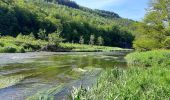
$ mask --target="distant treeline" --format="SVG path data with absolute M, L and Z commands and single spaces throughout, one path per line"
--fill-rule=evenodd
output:
M 38 34 L 40 30 L 45 30 L 44 34 L 47 35 L 56 31 L 61 34 L 61 36 L 65 39 L 64 42 L 70 42 L 79 43 L 81 35 L 82 36 L 83 36 L 85 45 L 89 43 L 89 39 L 91 35 L 93 35 L 97 42 L 97 37 L 102 37 L 104 41 L 104 45 L 110 46 L 114 46 L 130 48 L 132 45 L 132 41 L 134 40 L 134 36 L 132 35 L 135 29 L 134 24 L 135 22 L 131 20 L 121 18 L 117 14 L 110 12 L 99 10 L 93 10 L 86 8 L 80 7 L 82 8 L 79 9 L 77 4 L 71 1 L 63 0 L 55 0 L 57 1 L 51 0 L 46 0 L 49 2 L 46 2 L 43 0 L 0 0 L 0 31 L 1 35 L 5 35 L 16 36 L 19 34 L 27 35 L 31 33 L 37 38 L 39 38 L 37 32 Z M 74 6 L 77 5 L 78 7 L 71 7 Z

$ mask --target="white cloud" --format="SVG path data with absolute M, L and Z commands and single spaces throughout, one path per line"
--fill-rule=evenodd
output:
M 85 6 L 95 9 L 96 8 L 102 8 L 108 5 L 117 6 L 123 3 L 125 3 L 123 2 L 127 0 L 72 0 L 75 1 L 79 4 Z

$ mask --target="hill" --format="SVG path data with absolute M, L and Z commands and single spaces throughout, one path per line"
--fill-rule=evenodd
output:
M 61 32 L 61 36 L 66 40 L 63 42 L 71 42 L 78 43 L 81 36 L 83 36 L 85 44 L 88 44 L 90 36 L 93 35 L 95 36 L 95 40 L 93 41 L 97 41 L 97 38 L 101 36 L 104 40 L 104 45 L 110 46 L 127 47 L 131 47 L 132 42 L 134 38 L 132 34 L 134 30 L 133 24 L 136 23 L 133 21 L 128 19 L 124 19 L 120 17 L 115 13 L 99 10 L 93 10 L 88 8 L 82 7 L 78 5 L 74 2 L 67 0 L 55 0 L 57 1 L 51 0 L 0 0 L 0 31 L 1 35 L 5 35 L 16 36 L 20 33 L 27 35 L 31 33 L 33 33 L 36 38 L 39 38 L 37 34 L 43 31 L 44 35 L 50 34 L 51 33 L 55 31 Z

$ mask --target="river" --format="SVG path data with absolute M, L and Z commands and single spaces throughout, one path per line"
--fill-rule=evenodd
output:
M 123 60 L 124 54 L 118 54 L 106 52 L 104 53 L 100 53 L 70 52 L 61 53 L 43 52 L 35 52 L 33 53 L 4 54 L 0 54 L 0 100 L 39 100 L 37 99 L 44 100 L 49 100 L 56 99 L 54 100 L 68 99 L 70 92 L 71 91 L 73 87 L 78 87 L 82 85 L 84 87 L 89 87 L 93 85 L 96 81 L 101 71 L 117 66 L 118 67 L 125 67 L 126 65 L 124 58 Z

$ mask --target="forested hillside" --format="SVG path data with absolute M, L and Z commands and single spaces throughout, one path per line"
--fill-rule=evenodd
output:
M 28 35 L 31 33 L 37 38 L 40 38 L 39 33 L 45 37 L 40 39 L 44 39 L 47 35 L 56 31 L 61 34 L 61 36 L 65 39 L 64 42 L 72 42 L 77 43 L 80 41 L 80 37 L 83 37 L 85 45 L 89 43 L 89 39 L 91 35 L 94 35 L 95 44 L 97 44 L 97 41 L 96 43 L 98 37 L 102 37 L 104 41 L 104 45 L 110 46 L 127 47 L 131 47 L 132 42 L 134 38 L 135 37 L 132 35 L 135 28 L 132 24 L 137 23 L 131 20 L 121 18 L 120 16 L 114 13 L 100 10 L 93 10 L 83 7 L 81 7 L 75 3 L 71 1 L 65 0 L 55 0 L 57 1 L 51 0 L 45 0 L 47 1 L 41 0 L 0 0 L 0 32 L 2 36 L 7 35 L 14 36 L 14 37 L 21 33 L 21 34 Z

